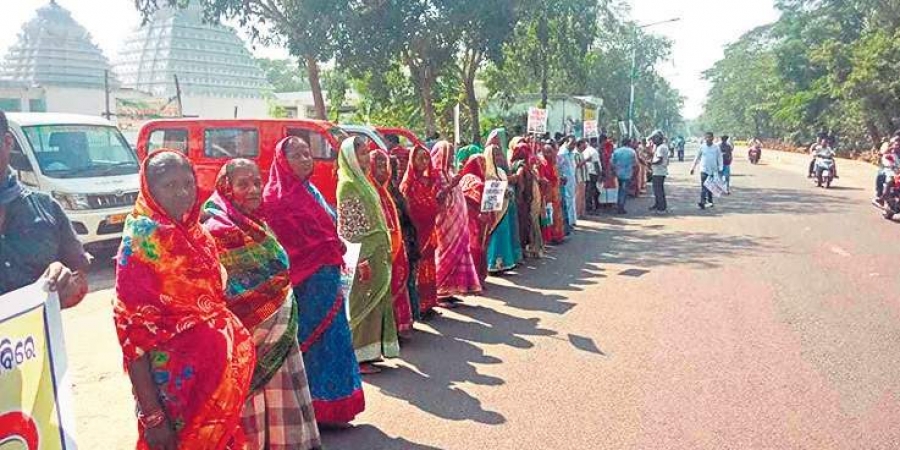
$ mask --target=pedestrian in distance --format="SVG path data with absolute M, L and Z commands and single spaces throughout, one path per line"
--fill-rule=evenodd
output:
M 602 169 L 601 157 L 598 148 L 598 142 L 597 138 L 591 138 L 589 142 L 585 145 L 582 153 L 586 162 L 588 177 L 586 188 L 586 210 L 587 214 L 595 214 L 599 208 L 599 197 L 600 193 L 598 185 Z
M 701 170 L 701 175 L 700 179 L 701 187 L 701 197 L 698 205 L 701 210 L 714 206 L 713 194 L 706 186 L 706 182 L 709 178 L 718 176 L 721 172 L 723 167 L 723 156 L 720 147 L 714 143 L 714 134 L 708 131 L 705 135 L 705 140 L 701 145 L 694 160 L 690 174 L 694 175 L 698 164 Z
M 614 151 L 611 158 L 611 165 L 619 186 L 617 198 L 617 214 L 623 215 L 627 213 L 626 206 L 628 194 L 631 189 L 638 159 L 636 151 L 631 146 L 633 141 L 629 138 L 623 138 L 619 148 Z
M 670 159 L 672 155 L 671 150 L 666 143 L 664 134 L 661 131 L 656 133 L 650 138 L 655 147 L 654 154 L 651 161 L 652 183 L 655 202 L 649 210 L 661 213 L 665 213 L 668 209 L 665 188 L 665 181 L 668 175 L 668 167 Z
M 733 154 L 734 148 L 729 140 L 731 138 L 727 135 L 721 136 L 719 147 L 722 153 L 723 161 L 723 167 L 720 175 L 725 185 L 725 189 L 726 195 L 730 195 L 731 191 L 730 187 L 731 175 L 731 167 L 733 159 Z

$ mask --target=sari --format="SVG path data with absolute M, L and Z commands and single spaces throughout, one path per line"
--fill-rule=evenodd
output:
M 590 180 L 584 156 L 577 150 L 572 153 L 574 158 L 576 174 L 576 189 L 575 202 L 576 218 L 581 218 L 585 216 L 586 204 L 586 183 Z
M 505 196 L 503 209 L 496 215 L 489 231 L 489 242 L 487 250 L 488 271 L 493 272 L 501 272 L 513 269 L 523 260 L 523 255 L 519 233 L 518 216 L 518 208 L 515 200 L 517 196 L 518 181 L 517 177 L 508 175 L 509 167 L 505 151 L 498 146 L 490 145 L 485 149 L 486 167 L 486 180 L 505 180 L 509 182 Z M 502 159 L 500 167 L 495 163 L 493 155 L 496 150 Z
M 442 141 L 437 143 L 431 152 L 432 164 L 438 174 L 442 186 L 448 190 L 438 215 L 435 236 L 437 242 L 436 261 L 437 267 L 436 280 L 438 288 L 438 297 L 475 294 L 482 290 L 470 249 L 466 203 L 461 188 L 454 184 L 450 170 L 452 146 L 449 142 Z
M 565 225 L 563 215 L 563 209 L 561 197 L 559 173 L 556 166 L 556 158 L 541 158 L 540 174 L 545 183 L 542 184 L 541 189 L 544 210 L 542 222 L 543 241 L 550 244 L 559 244 L 563 242 L 565 238 Z M 549 218 L 547 212 L 550 212 Z
M 541 227 L 541 216 L 545 210 L 535 165 L 535 158 L 529 144 L 521 142 L 520 138 L 514 138 L 510 145 L 510 159 L 512 163 L 511 172 L 520 176 L 516 195 L 516 201 L 518 212 L 520 242 L 526 256 L 530 258 L 540 258 L 544 256 L 544 245 Z
M 402 179 L 408 166 L 408 162 L 411 154 L 410 149 L 401 145 L 397 145 L 389 150 L 389 156 L 397 161 L 398 165 L 397 166 L 398 170 L 393 175 L 395 180 L 398 184 Z
M 113 314 L 126 368 L 145 354 L 149 357 L 151 376 L 157 388 L 161 405 L 176 433 L 181 448 L 220 450 L 244 448 L 245 438 L 241 426 L 241 411 L 248 393 L 256 357 L 251 337 L 235 315 L 228 310 L 224 296 L 223 275 L 217 258 L 215 242 L 199 224 L 200 204 L 196 202 L 183 221 L 173 219 L 157 204 L 150 192 L 147 177 L 147 166 L 156 154 L 173 150 L 160 150 L 144 160 L 141 172 L 140 192 L 134 208 L 125 221 L 123 237 L 116 259 L 116 296 Z M 137 450 L 150 449 L 139 422 Z
M 406 201 L 410 218 L 416 230 L 417 251 L 420 257 L 416 273 L 416 283 L 419 299 L 419 315 L 424 315 L 434 308 L 438 304 L 436 277 L 436 249 L 435 228 L 437 216 L 440 210 L 437 198 L 440 187 L 439 180 L 434 169 L 430 164 L 429 154 L 429 166 L 422 174 L 418 174 L 414 167 L 415 155 L 421 152 L 429 153 L 424 148 L 416 148 L 409 159 L 408 168 L 400 186 L 400 191 Z
M 417 231 L 411 218 L 407 202 L 399 188 L 402 177 L 398 178 L 397 172 L 400 170 L 392 160 L 393 173 L 391 182 L 387 184 L 387 189 L 390 194 L 399 215 L 400 226 L 408 263 L 407 289 L 409 296 L 411 312 L 413 322 L 421 319 L 419 295 L 417 285 L 417 269 L 420 259 Z M 403 172 L 405 177 L 405 169 Z
M 339 154 L 337 201 L 338 199 L 338 234 L 349 242 L 361 244 L 360 254 L 355 277 L 349 294 L 350 324 L 357 361 L 361 363 L 380 360 L 382 356 L 390 358 L 399 356 L 400 350 L 391 292 L 391 241 L 379 195 L 360 167 L 354 147 L 355 138 L 346 138 L 342 144 Z
M 241 212 L 233 202 L 231 181 L 229 177 L 230 165 L 226 164 L 219 173 L 214 194 L 204 205 L 204 212 L 207 218 L 203 225 L 216 242 L 220 261 L 229 276 L 224 290 L 229 309 L 237 316 L 252 335 L 257 355 L 249 398 L 245 401 L 242 423 L 251 449 L 285 450 L 290 449 L 306 450 L 320 448 L 321 442 L 316 422 L 302 357 L 297 339 L 298 317 L 291 286 L 287 253 L 258 216 Z
M 484 157 L 480 155 L 473 155 L 465 165 L 460 173 L 462 177 L 460 183 L 466 201 L 470 249 L 480 280 L 483 284 L 488 275 L 487 250 L 488 227 L 493 220 L 493 214 L 485 214 L 481 212 L 482 199 L 485 186 Z
M 290 278 L 299 317 L 298 338 L 306 370 L 316 418 L 319 423 L 347 423 L 364 410 L 365 404 L 358 364 L 353 351 L 350 329 L 344 309 L 345 304 L 340 286 L 340 269 L 343 263 L 343 248 L 337 233 L 334 212 L 314 185 L 299 178 L 290 166 L 284 152 L 285 138 L 277 144 L 268 180 L 264 189 L 262 214 L 266 222 L 288 254 L 290 264 Z
M 557 165 L 560 177 L 565 178 L 565 182 L 560 186 L 563 205 L 565 215 L 564 219 L 566 224 L 566 235 L 570 234 L 577 222 L 577 213 L 575 204 L 577 187 L 576 171 L 574 155 L 564 144 L 560 149 L 557 156 Z
M 476 144 L 471 144 L 458 149 L 456 152 L 454 160 L 454 168 L 457 170 L 461 170 L 466 163 L 470 157 L 483 153 L 483 149 L 480 145 Z M 437 143 L 446 142 L 447 141 L 441 141 Z
M 412 330 L 413 321 L 408 284 L 408 280 L 410 272 L 410 266 L 400 219 L 400 213 L 388 189 L 390 178 L 383 185 L 375 180 L 373 170 L 374 164 L 371 164 L 368 179 L 375 188 L 379 197 L 382 210 L 386 220 L 391 242 L 391 261 L 392 265 L 391 278 L 391 292 L 393 299 L 393 310 L 398 332 L 407 332 Z M 389 163 L 390 159 L 389 155 L 381 150 L 374 150 L 371 154 L 380 153 Z

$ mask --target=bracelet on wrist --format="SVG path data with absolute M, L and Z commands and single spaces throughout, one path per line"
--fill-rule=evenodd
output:
M 165 412 L 161 409 L 157 409 L 148 413 L 139 413 L 138 419 L 141 425 L 146 429 L 150 429 L 155 428 L 163 424 L 167 419 Z

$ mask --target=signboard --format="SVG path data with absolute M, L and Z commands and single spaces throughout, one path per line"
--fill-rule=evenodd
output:
M 592 108 L 588 108 L 586 107 L 583 111 L 583 119 L 585 122 L 590 121 L 596 121 L 597 119 L 597 110 Z
M 585 138 L 594 137 L 599 137 L 598 128 L 598 124 L 597 120 L 586 120 L 584 123 L 584 130 L 583 135 Z
M 350 313 L 349 300 L 358 265 L 362 243 L 352 243 L 342 239 L 347 249 L 343 256 L 344 264 L 341 273 L 341 282 L 345 303 L 345 311 L 348 322 L 350 319 Z
M 0 396 L 0 447 L 5 448 L 10 444 L 17 449 L 40 450 L 68 450 L 76 448 L 74 437 L 74 416 L 71 409 L 71 396 L 58 296 L 47 292 L 45 287 L 46 281 L 42 281 L 0 297 Z
M 490 212 L 500 212 L 503 208 L 503 204 L 508 185 L 508 181 L 504 180 L 486 180 L 482 198 L 481 211 L 485 213 Z
M 527 133 L 539 134 L 543 134 L 547 132 L 547 124 L 548 116 L 547 110 L 534 107 L 530 107 L 528 112 L 527 127 Z
M 153 119 L 172 118 L 182 117 L 175 98 L 166 99 L 160 98 L 151 98 L 131 99 L 117 98 L 115 115 L 118 127 L 123 131 L 137 131 L 146 122 Z

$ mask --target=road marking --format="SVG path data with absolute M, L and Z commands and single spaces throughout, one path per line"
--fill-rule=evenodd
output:
M 834 253 L 844 257 L 849 257 L 852 255 L 851 254 L 842 248 L 837 246 L 833 246 L 829 249 Z

